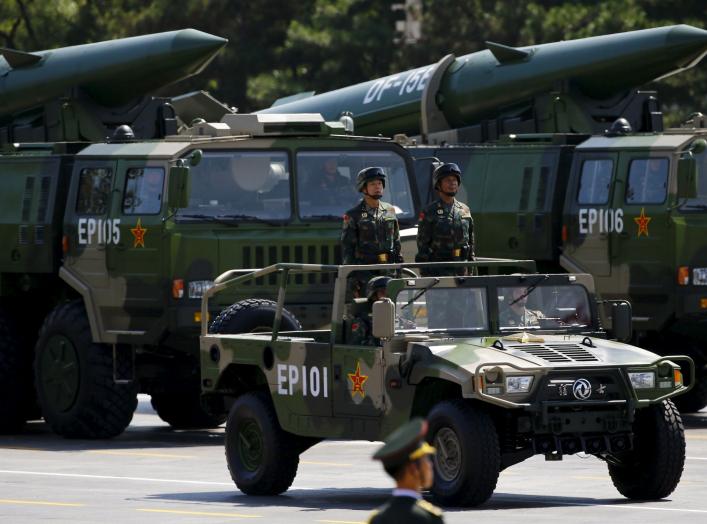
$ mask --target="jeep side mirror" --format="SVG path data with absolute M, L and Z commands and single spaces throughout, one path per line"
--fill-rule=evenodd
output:
M 621 342 L 629 342 L 632 338 L 633 334 L 632 319 L 632 305 L 627 301 L 613 301 L 611 304 L 611 310 L 613 334 L 615 339 Z
M 184 208 L 188 207 L 189 194 L 190 190 L 190 185 L 189 168 L 185 166 L 175 166 L 170 168 L 169 173 L 168 196 L 168 206 L 172 208 Z
M 677 179 L 677 195 L 679 199 L 696 198 L 698 194 L 697 185 L 697 163 L 695 157 L 687 157 L 679 160 L 678 164 Z
M 390 338 L 394 335 L 395 329 L 395 304 L 388 298 L 384 298 L 374 303 L 372 309 L 372 333 L 375 338 L 384 339 Z

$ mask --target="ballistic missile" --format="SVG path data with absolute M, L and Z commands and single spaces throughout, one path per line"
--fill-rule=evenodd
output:
M 225 39 L 193 29 L 167 32 L 34 52 L 28 52 L 0 47 L 0 114 L 16 113 L 64 95 L 78 88 L 100 106 L 115 107 L 162 87 L 197 74 L 203 70 L 227 42 Z
M 436 127 L 451 129 L 472 125 L 481 119 L 493 117 L 499 109 L 559 88 L 596 101 L 609 100 L 637 87 L 688 69 L 697 64 L 707 52 L 707 31 L 687 25 L 676 25 L 524 47 L 512 47 L 487 41 L 487 49 L 459 57 L 448 55 L 437 63 L 317 95 L 305 93 L 280 100 L 262 113 L 320 113 L 328 120 L 337 120 L 346 112 L 352 113 L 357 134 L 418 134 L 425 130 L 425 118 L 438 118 Z

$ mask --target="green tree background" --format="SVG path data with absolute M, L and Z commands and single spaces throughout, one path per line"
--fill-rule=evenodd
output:
M 571 1 L 422 0 L 421 39 L 412 44 L 402 42 L 394 27 L 403 12 L 392 10 L 392 4 L 404 1 L 346 0 L 165 0 L 142 1 L 131 0 L 0 0 L 0 46 L 31 51 L 190 27 L 228 38 L 229 45 L 201 76 L 168 88 L 165 92 L 178 93 L 193 89 L 206 89 L 225 102 L 245 112 L 269 106 L 277 98 L 304 91 L 322 92 L 434 62 L 450 52 L 460 55 L 484 49 L 486 40 L 517 46 L 529 45 L 680 23 L 706 28 L 707 17 L 703 0 L 635 0 Z M 646 87 L 658 90 L 669 125 L 677 123 L 694 110 L 707 110 L 707 60 L 691 70 Z

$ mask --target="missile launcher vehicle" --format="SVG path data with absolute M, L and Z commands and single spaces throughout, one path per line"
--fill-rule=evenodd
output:
M 274 495 L 286 491 L 296 477 L 300 453 L 323 439 L 381 440 L 413 416 L 425 417 L 429 423 L 428 439 L 436 449 L 433 495 L 442 505 L 473 506 L 484 503 L 493 494 L 500 471 L 538 454 L 554 461 L 579 452 L 604 460 L 616 489 L 629 499 L 658 499 L 668 496 L 679 483 L 685 460 L 685 438 L 681 418 L 671 399 L 689 389 L 683 380 L 691 377 L 695 370 L 688 356 L 660 356 L 625 343 L 631 332 L 631 305 L 623 300 L 609 302 L 616 340 L 609 340 L 603 327 L 607 321 L 589 274 L 538 274 L 532 261 L 481 259 L 470 262 L 353 266 L 278 264 L 259 270 L 226 272 L 205 294 L 202 302 L 201 365 L 203 396 L 214 412 L 228 417 L 225 445 L 228 468 L 238 489 L 249 495 Z M 330 330 L 302 330 L 295 315 L 285 308 L 289 286 L 298 278 L 326 274 L 336 279 Z M 248 288 L 255 279 L 272 277 L 281 283 L 276 300 L 249 299 L 233 304 L 208 325 L 202 314 L 211 309 L 209 299 L 234 288 Z M 346 299 L 347 280 L 360 270 L 386 272 L 394 276 L 387 284 L 387 296 L 374 302 Z M 467 268 L 466 276 L 418 277 L 415 271 L 453 265 Z M 368 320 L 374 338 L 371 344 L 362 345 L 353 325 Z
M 157 81 L 171 82 L 199 71 L 226 42 L 221 38 L 190 30 L 28 54 L 2 50 L 7 64 L 0 86 L 4 115 L 0 128 L 0 236 L 5 254 L 0 259 L 0 432 L 18 431 L 25 421 L 43 417 L 55 432 L 65 437 L 104 438 L 120 434 L 131 421 L 138 392 L 149 393 L 158 415 L 176 428 L 217 426 L 226 419 L 200 402 L 199 344 L 200 299 L 218 275 L 230 267 L 252 268 L 278 262 L 338 263 L 341 215 L 359 199 L 354 182 L 357 171 L 372 164 L 382 167 L 389 178 L 385 199 L 396 206 L 402 226 L 414 224 L 418 199 L 410 154 L 388 139 L 352 137 L 340 122 L 326 123 L 320 115 L 239 115 L 202 93 L 169 99 L 149 96 Z M 327 275 L 296 277 L 288 305 L 310 329 L 329 324 L 333 280 Z M 278 283 L 268 276 L 253 282 L 247 296 L 269 295 Z M 216 303 L 204 318 L 221 310 Z M 42 70 L 55 85 L 43 83 Z

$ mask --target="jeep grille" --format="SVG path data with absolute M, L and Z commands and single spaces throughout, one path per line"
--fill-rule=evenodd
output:
M 508 348 L 521 351 L 550 362 L 587 362 L 598 361 L 598 358 L 578 344 L 520 344 L 518 345 L 507 345 Z

